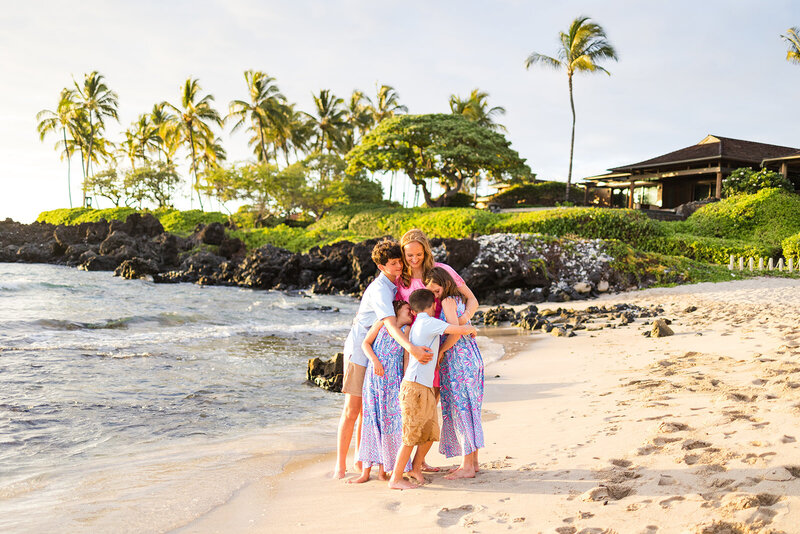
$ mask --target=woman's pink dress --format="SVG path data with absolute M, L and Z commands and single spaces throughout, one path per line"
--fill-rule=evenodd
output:
M 407 302 L 409 297 L 412 292 L 418 289 L 425 289 L 426 287 L 422 279 L 416 278 L 412 278 L 408 287 L 403 286 L 402 278 L 398 277 L 395 282 L 397 287 L 396 299 L 403 300 Z M 456 272 L 456 271 L 446 264 L 437 262 L 433 266 L 443 268 L 449 273 L 454 280 L 457 287 L 465 286 L 465 282 Z M 439 372 L 437 367 L 434 378 L 434 387 L 439 387 Z M 435 317 L 438 317 L 441 311 L 441 304 L 437 299 L 436 306 Z

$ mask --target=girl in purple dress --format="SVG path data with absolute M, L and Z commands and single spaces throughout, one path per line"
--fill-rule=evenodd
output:
M 440 452 L 449 458 L 457 456 L 463 457 L 460 466 L 445 477 L 449 479 L 464 478 L 473 478 L 478 468 L 478 449 L 484 447 L 484 439 L 481 421 L 481 409 L 484 390 L 484 367 L 482 358 L 475 339 L 469 336 L 449 336 L 443 342 L 440 348 L 440 354 L 445 354 L 440 363 L 440 379 L 442 414 L 442 424 L 440 436 Z M 466 308 L 459 291 L 453 279 L 445 269 L 435 267 L 428 272 L 425 278 L 426 285 L 442 302 L 442 311 L 439 318 L 457 326 Z
M 358 460 L 362 462 L 362 471 L 360 476 L 350 479 L 348 483 L 362 483 L 368 481 L 370 477 L 371 467 L 377 465 L 379 470 L 378 479 L 388 480 L 387 470 L 391 470 L 395 463 L 397 454 L 402 444 L 402 423 L 399 396 L 407 356 L 401 346 L 388 332 L 382 321 L 377 321 L 368 332 L 362 347 L 369 360 L 366 370 L 362 393 L 362 417 L 361 442 L 358 452 Z M 407 302 L 396 299 L 393 303 L 398 327 L 403 328 L 411 324 L 413 320 L 413 313 Z M 411 469 L 410 461 L 406 469 Z

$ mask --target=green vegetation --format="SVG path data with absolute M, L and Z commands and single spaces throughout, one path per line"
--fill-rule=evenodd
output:
M 497 205 L 502 208 L 509 208 L 533 206 L 556 206 L 558 202 L 564 198 L 564 184 L 561 182 L 546 181 L 544 182 L 515 184 L 491 197 L 489 202 Z M 583 189 L 572 186 L 570 193 L 570 198 L 579 199 L 583 193 Z
M 428 114 L 398 116 L 381 122 L 375 129 L 366 135 L 356 147 L 347 154 L 348 173 L 355 174 L 363 170 L 386 172 L 402 171 L 422 192 L 427 206 L 432 207 L 446 206 L 450 198 L 462 189 L 465 184 L 476 184 L 482 179 L 490 179 L 496 182 L 527 179 L 531 175 L 530 170 L 518 153 L 510 148 L 510 142 L 501 134 L 488 129 L 462 115 Z M 433 198 L 428 186 L 429 179 L 437 180 L 444 191 L 438 198 Z
M 754 194 L 765 189 L 774 188 L 780 188 L 791 192 L 795 191 L 792 183 L 780 173 L 763 168 L 756 170 L 746 167 L 733 170 L 730 175 L 723 180 L 723 196 L 727 197 L 742 193 L 749 194 Z
M 117 207 L 119 208 L 101 209 L 83 208 L 61 209 L 42 212 L 37 218 L 37 222 L 53 224 L 64 224 L 69 225 L 90 222 L 96 222 L 102 219 L 109 221 L 114 220 L 125 221 L 130 214 L 142 211 L 129 207 Z M 184 236 L 192 233 L 198 224 L 209 224 L 213 222 L 225 223 L 229 217 L 219 212 L 205 212 L 198 210 L 181 211 L 167 208 L 150 212 L 159 220 L 166 231 Z
M 785 239 L 782 243 L 783 253 L 786 258 L 794 258 L 796 264 L 800 264 L 800 233 L 799 233 Z

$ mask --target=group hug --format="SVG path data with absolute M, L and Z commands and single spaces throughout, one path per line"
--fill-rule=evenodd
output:
M 417 228 L 403 234 L 400 243 L 386 238 L 375 245 L 371 256 L 380 272 L 366 289 L 344 346 L 345 366 L 342 390 L 345 398 L 337 435 L 337 458 L 333 477 L 339 479 L 346 477 L 346 462 L 354 431 L 356 436 L 354 467 L 357 474 L 347 482 L 358 483 L 369 481 L 373 467 L 379 479 L 387 481 L 391 489 L 414 489 L 425 483 L 423 471 L 434 472 L 440 470 L 426 464 L 425 457 L 435 441 L 439 441 L 439 451 L 448 458 L 460 457 L 460 464 L 444 476 L 448 479 L 472 478 L 479 469 L 478 450 L 484 446 L 481 412 L 484 386 L 483 360 L 475 340 L 476 330 L 469 323 L 478 306 L 477 299 L 458 274 L 446 264 L 435 262 L 427 236 Z M 441 406 L 441 431 L 438 410 L 439 402 Z

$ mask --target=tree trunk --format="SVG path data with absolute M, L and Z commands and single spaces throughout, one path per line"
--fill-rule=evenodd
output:
M 67 156 L 68 170 L 68 189 L 69 203 L 71 209 L 73 207 L 72 203 L 71 194 L 71 158 L 67 142 L 66 132 L 66 128 L 62 128 L 64 139 L 65 145 L 65 151 Z
M 573 161 L 575 130 L 576 118 L 573 94 L 573 88 L 572 75 L 568 73 L 568 80 L 570 100 L 572 115 L 572 128 L 570 148 L 569 166 L 565 194 L 565 201 L 569 202 Z
M 192 155 L 192 168 L 194 175 L 194 187 L 197 192 L 201 212 L 204 211 L 202 200 L 198 185 L 197 169 L 196 158 L 196 154 L 195 147 L 193 139 L 193 130 L 190 125 L 189 129 L 190 137 L 190 143 Z

